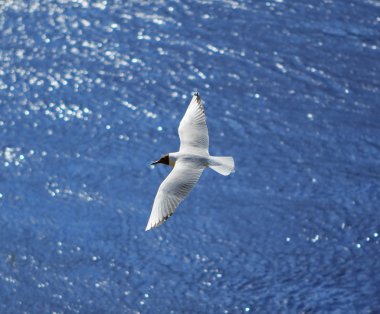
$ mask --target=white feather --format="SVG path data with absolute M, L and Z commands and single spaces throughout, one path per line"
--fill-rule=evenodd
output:
M 180 141 L 180 148 L 179 152 L 169 153 L 169 165 L 174 165 L 174 168 L 167 177 L 161 184 L 156 195 L 150 217 L 147 225 L 146 230 L 159 226 L 173 214 L 180 202 L 182 202 L 194 187 L 206 167 L 210 167 L 214 170 L 224 175 L 227 175 L 234 171 L 234 162 L 232 157 L 213 157 L 209 155 L 209 139 L 205 113 L 202 100 L 197 92 L 193 97 L 184 116 L 181 121 L 178 130 Z
M 194 167 L 194 162 L 186 159 L 182 159 L 177 161 L 174 168 L 167 177 L 161 184 L 155 198 L 151 214 L 148 223 L 146 227 L 146 231 L 160 225 L 172 215 L 181 201 L 184 200 L 189 193 L 193 188 L 199 179 L 203 171 L 204 167 Z
M 179 135 L 181 144 L 180 145 L 180 152 L 191 151 L 191 152 L 198 151 L 202 152 L 208 155 L 209 143 L 208 129 L 206 123 L 206 118 L 203 103 L 199 95 L 194 95 L 183 118 L 180 123 L 178 130 Z

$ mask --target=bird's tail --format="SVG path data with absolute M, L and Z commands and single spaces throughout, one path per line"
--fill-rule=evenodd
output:
M 211 156 L 210 159 L 209 163 L 209 167 L 215 171 L 225 176 L 226 176 L 235 171 L 235 167 L 234 160 L 232 157 L 217 157 Z

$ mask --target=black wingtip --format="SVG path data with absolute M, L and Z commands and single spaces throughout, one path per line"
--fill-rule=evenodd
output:
M 197 101 L 198 100 L 200 99 L 200 95 L 198 91 L 196 91 L 193 93 L 194 94 L 192 95 L 197 97 Z

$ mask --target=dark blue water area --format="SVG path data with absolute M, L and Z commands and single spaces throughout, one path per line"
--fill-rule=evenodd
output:
M 7 0 L 0 3 L 0 313 L 380 313 L 380 1 L 374 0 L 170 1 Z M 150 162 L 179 148 L 177 129 L 194 90 L 199 91 L 204 101 L 210 137 L 210 152 L 214 155 L 235 157 L 236 172 L 226 178 L 207 168 L 194 190 L 165 224 L 149 232 L 145 231 L 155 193 L 170 169 L 163 166 L 151 167 Z

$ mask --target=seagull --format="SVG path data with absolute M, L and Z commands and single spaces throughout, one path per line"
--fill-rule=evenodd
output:
M 146 231 L 159 226 L 167 220 L 174 212 L 178 206 L 187 196 L 193 188 L 199 179 L 204 169 L 208 167 L 221 174 L 226 176 L 233 172 L 235 167 L 233 157 L 220 157 L 210 156 L 209 151 L 209 139 L 205 113 L 202 100 L 199 93 L 195 91 L 185 114 L 180 123 L 178 130 L 180 141 L 180 148 L 178 152 L 166 154 L 150 165 L 155 165 L 161 163 L 173 167 L 173 169 L 161 184 L 156 195 L 149 220 L 146 227 Z

